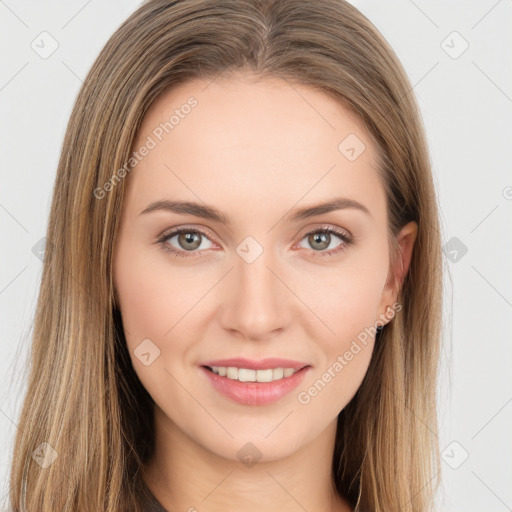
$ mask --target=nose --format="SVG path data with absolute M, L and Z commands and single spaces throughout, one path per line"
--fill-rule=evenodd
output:
M 271 338 L 288 326 L 290 322 L 293 294 L 286 284 L 286 277 L 269 249 L 262 252 L 254 261 L 249 262 L 238 256 L 235 259 L 234 267 L 226 281 L 223 293 L 221 321 L 224 329 L 235 332 L 241 337 L 250 340 L 263 340 Z

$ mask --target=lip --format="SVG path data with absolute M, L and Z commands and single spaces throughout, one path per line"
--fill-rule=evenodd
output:
M 229 359 L 214 360 L 201 363 L 202 366 L 209 366 L 234 367 L 258 370 L 259 369 L 272 369 L 281 367 L 286 368 L 292 368 L 295 370 L 300 370 L 310 364 L 293 360 L 280 358 L 267 358 L 259 360 L 251 360 L 244 358 L 231 358 Z
M 218 375 L 214 373 L 205 366 L 201 366 L 200 370 L 206 375 L 210 382 L 216 390 L 234 402 L 245 405 L 265 405 L 276 401 L 288 394 L 302 382 L 311 367 L 307 366 L 303 367 L 297 371 L 290 377 L 286 377 L 276 381 L 263 383 L 255 382 L 242 382 Z M 224 364 L 216 364 L 210 366 L 224 366 Z M 241 365 L 242 369 L 249 367 Z M 291 368 L 294 366 L 283 366 Z M 249 368 L 251 369 L 262 369 L 260 368 Z M 238 366 L 234 364 L 230 366 Z

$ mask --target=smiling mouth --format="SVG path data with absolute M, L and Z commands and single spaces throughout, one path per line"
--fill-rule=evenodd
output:
M 257 370 L 253 369 L 233 367 L 211 366 L 206 365 L 203 367 L 215 374 L 228 379 L 241 382 L 264 383 L 279 381 L 290 377 L 307 366 L 298 369 L 283 367 L 260 369 Z
M 218 366 L 211 363 L 236 364 L 234 360 L 209 361 L 210 364 L 204 364 L 200 366 L 201 370 L 215 390 L 230 400 L 246 406 L 262 406 L 273 403 L 286 396 L 302 382 L 312 367 L 296 361 L 282 359 L 280 362 L 270 360 L 266 362 L 252 363 L 252 366 L 260 366 L 260 368 L 246 368 L 235 366 Z M 279 363 L 286 365 L 278 367 Z M 277 366 L 272 369 L 267 366 Z M 244 362 L 251 365 L 250 361 Z M 241 360 L 238 364 L 244 364 Z M 295 364 L 295 368 L 290 367 Z

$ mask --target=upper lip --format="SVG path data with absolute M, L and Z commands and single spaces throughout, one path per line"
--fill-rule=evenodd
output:
M 215 366 L 220 367 L 234 367 L 258 370 L 261 369 L 287 368 L 291 368 L 298 370 L 310 365 L 307 363 L 288 359 L 278 358 L 268 358 L 257 360 L 253 360 L 237 357 L 238 358 L 233 358 L 207 361 L 202 363 L 202 365 L 211 367 Z

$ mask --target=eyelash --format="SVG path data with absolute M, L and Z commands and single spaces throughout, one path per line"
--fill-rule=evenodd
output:
M 305 233 L 301 240 L 308 236 L 313 234 L 324 233 L 333 234 L 339 237 L 343 243 L 336 248 L 329 251 L 313 251 L 313 257 L 320 257 L 333 256 L 344 251 L 347 247 L 355 242 L 354 238 L 344 231 L 330 226 L 326 226 L 315 229 L 309 232 Z M 198 233 L 209 239 L 208 234 L 200 228 L 179 228 L 165 234 L 157 240 L 158 244 L 162 245 L 163 249 L 174 256 L 181 257 L 201 257 L 200 251 L 186 251 L 178 250 L 169 245 L 167 241 L 174 236 L 183 233 Z

